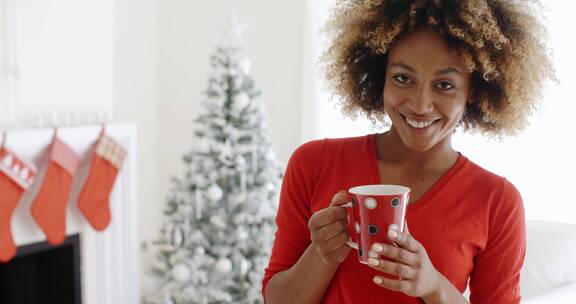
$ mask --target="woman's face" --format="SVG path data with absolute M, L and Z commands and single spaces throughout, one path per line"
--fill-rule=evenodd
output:
M 401 38 L 389 52 L 383 98 L 385 110 L 392 122 L 392 127 L 396 130 L 404 144 L 410 149 L 421 152 L 426 151 L 440 143 L 450 144 L 451 135 L 463 114 L 470 90 L 471 76 L 466 71 L 461 57 L 456 50 L 449 48 L 444 39 L 440 34 L 430 29 L 420 29 Z

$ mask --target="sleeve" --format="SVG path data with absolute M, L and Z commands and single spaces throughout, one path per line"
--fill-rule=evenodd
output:
M 489 304 L 493 303 L 506 304 L 520 303 L 520 273 L 524 261 L 526 249 L 526 235 L 524 209 L 522 199 L 516 188 L 505 179 L 500 198 L 491 204 L 488 222 L 489 226 L 487 242 L 485 248 L 477 253 L 474 260 L 474 268 L 470 277 L 470 304 Z
M 272 277 L 277 273 L 290 268 L 295 264 L 311 242 L 308 226 L 308 221 L 311 216 L 310 202 L 314 189 L 318 168 L 318 155 L 321 142 L 315 141 L 301 145 L 290 157 L 282 183 L 276 221 L 277 228 L 270 260 L 265 272 L 262 284 L 262 294 L 265 295 L 265 288 Z

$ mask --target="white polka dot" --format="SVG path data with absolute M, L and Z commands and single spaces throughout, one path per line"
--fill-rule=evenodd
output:
M 368 209 L 372 209 L 376 208 L 377 203 L 375 199 L 370 197 L 365 199 L 365 204 Z

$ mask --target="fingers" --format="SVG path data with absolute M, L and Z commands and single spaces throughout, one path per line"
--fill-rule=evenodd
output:
M 334 195 L 330 204 L 330 207 L 343 205 L 347 203 L 349 201 L 348 196 L 348 192 L 345 190 L 341 190 Z
M 399 263 L 386 260 L 382 260 L 375 258 L 368 258 L 368 264 L 374 268 L 380 271 L 393 275 L 397 275 L 403 279 L 416 279 L 416 274 L 415 270 L 411 267 L 404 264 Z
M 376 243 L 371 247 L 371 252 L 373 252 L 371 256 L 383 256 L 394 261 L 396 261 L 409 266 L 419 266 L 419 258 L 417 254 L 409 251 L 403 248 L 399 247 L 392 246 L 387 244 Z
M 404 280 L 399 280 L 391 279 L 380 276 L 376 276 L 373 278 L 373 282 L 378 285 L 385 288 L 396 291 L 403 292 L 409 295 L 416 293 L 412 290 L 411 289 L 415 287 L 414 286 L 410 281 Z
M 389 229 L 387 233 L 388 238 L 400 247 L 412 252 L 416 253 L 423 248 L 421 244 L 417 241 L 409 234 L 406 229 L 406 232 L 401 232 L 397 230 L 393 229 Z
M 337 236 L 346 232 L 347 230 L 347 222 L 344 220 L 340 220 L 330 224 L 322 226 L 315 231 L 311 236 L 312 241 L 316 243 L 324 243 L 329 240 Z
M 313 214 L 309 220 L 308 225 L 309 230 L 312 232 L 322 227 L 332 224 L 336 222 L 341 221 L 347 222 L 346 218 L 348 214 L 346 208 L 336 207 L 328 207 Z
M 318 211 L 313 214 L 308 222 L 308 226 L 312 243 L 321 257 L 326 262 L 341 262 L 345 260 L 351 248 L 346 244 L 349 239 L 347 215 L 348 215 L 347 209 L 339 206 L 348 203 L 348 194 L 346 190 L 341 190 L 333 196 L 332 200 L 329 207 Z
M 349 235 L 347 231 L 346 225 L 340 221 L 330 225 L 325 226 L 312 235 L 313 242 L 317 251 L 324 261 L 328 263 L 340 263 L 346 259 L 351 248 L 346 244 L 349 239 Z
M 341 190 L 334 195 L 331 202 L 330 206 L 315 213 L 311 217 L 308 222 L 308 226 L 311 231 L 340 220 L 346 220 L 348 213 L 346 209 L 338 206 L 342 205 L 347 203 L 347 191 Z
M 341 247 L 346 246 L 347 246 L 346 243 L 348 239 L 349 238 L 348 233 L 342 233 L 328 240 L 321 244 L 318 244 L 316 247 L 319 253 L 322 255 L 328 256 L 329 255 L 334 251 Z

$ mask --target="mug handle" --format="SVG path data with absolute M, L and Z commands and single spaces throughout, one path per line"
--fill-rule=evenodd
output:
M 353 202 L 351 201 L 345 204 L 341 205 L 340 206 L 347 209 L 349 216 L 353 223 L 355 223 L 355 221 L 353 209 Z M 349 246 L 354 249 L 358 250 L 358 243 L 352 241 L 351 236 L 350 239 L 345 243 Z M 351 213 L 351 217 L 350 215 Z

